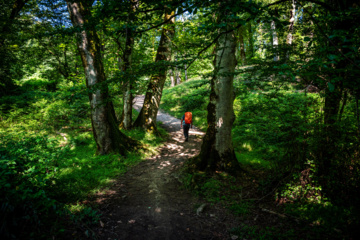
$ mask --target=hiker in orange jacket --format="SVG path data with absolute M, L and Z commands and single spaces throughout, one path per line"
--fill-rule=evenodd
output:
M 188 141 L 189 133 L 189 128 L 192 128 L 192 113 L 190 112 L 185 112 L 185 113 L 182 118 L 181 121 L 181 128 L 183 128 L 184 136 L 185 136 L 185 140 L 186 142 Z

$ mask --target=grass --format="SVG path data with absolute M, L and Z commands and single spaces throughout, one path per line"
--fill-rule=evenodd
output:
M 264 159 L 262 155 L 261 155 L 257 152 L 247 151 L 243 151 L 240 153 L 241 152 L 236 152 L 236 156 L 238 161 L 244 166 L 249 166 L 253 168 L 254 169 L 263 169 L 268 170 L 272 169 L 273 165 L 268 161 Z

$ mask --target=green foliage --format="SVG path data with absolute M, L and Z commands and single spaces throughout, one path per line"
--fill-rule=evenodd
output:
M 64 212 L 63 205 L 59 204 L 55 199 L 49 197 L 49 191 L 53 187 L 58 176 L 58 161 L 66 156 L 68 149 L 58 147 L 57 142 L 34 134 L 29 135 L 21 134 L 14 134 L 0 135 L 0 169 L 0 185 L 3 186 L 0 194 L 2 220 L 1 229 L 1 234 L 8 237 L 13 236 L 21 237 L 22 232 L 17 230 L 21 226 L 27 231 L 31 231 L 38 234 L 43 228 L 50 228 L 50 233 L 56 230 L 56 224 L 50 224 L 50 222 L 56 223 L 56 219 Z
M 277 92 L 267 94 L 246 92 L 236 98 L 235 105 L 235 113 L 237 117 L 234 123 L 233 136 L 235 149 L 239 151 L 251 151 L 254 149 L 263 155 L 267 161 L 271 161 L 273 164 L 285 157 L 292 158 L 292 165 L 297 164 L 303 164 L 304 156 L 298 155 L 301 154 L 300 149 L 306 147 L 306 142 L 309 137 L 309 134 L 313 128 L 319 115 L 314 114 L 314 110 L 318 110 L 318 101 L 315 95 L 305 95 L 301 93 Z
M 116 176 L 125 172 L 128 168 L 151 154 L 155 153 L 155 148 L 163 143 L 163 138 L 137 129 L 130 131 L 125 131 L 126 134 L 142 142 L 148 150 L 137 154 L 129 154 L 126 158 L 118 155 L 95 156 L 96 147 L 92 137 L 87 96 L 83 85 L 76 82 L 62 82 L 57 86 L 62 90 L 55 92 L 46 92 L 38 90 L 24 92 L 17 96 L 5 96 L 0 99 L 0 104 L 2 111 L 0 122 L 0 183 L 2 187 L 0 195 L 1 205 L 1 234 L 9 237 L 14 236 L 19 238 L 31 236 L 41 238 L 50 234 L 56 236 L 63 233 L 69 229 L 79 225 L 83 226 L 98 223 L 99 216 L 95 210 L 85 206 L 82 202 L 94 194 L 100 193 L 110 185 Z M 166 136 L 165 130 L 158 128 L 162 136 Z M 22 226 L 21 231 L 18 226 Z

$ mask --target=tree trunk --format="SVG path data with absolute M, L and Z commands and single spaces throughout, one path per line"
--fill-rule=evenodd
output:
M 271 21 L 271 26 L 272 40 L 272 44 L 274 51 L 274 61 L 279 61 L 278 44 L 278 38 L 277 34 L 276 29 L 275 21 Z
M 131 129 L 132 125 L 132 109 L 133 97 L 132 93 L 133 85 L 133 79 L 130 79 L 128 72 L 131 68 L 131 57 L 134 43 L 134 39 L 133 32 L 131 28 L 132 27 L 127 27 L 126 30 L 126 43 L 124 52 L 123 57 L 124 62 L 123 67 L 123 72 L 125 73 L 126 79 L 124 86 L 123 101 L 123 105 L 124 117 L 122 123 L 122 127 L 125 129 Z M 136 1 L 132 0 L 131 3 L 132 4 L 129 17 L 129 21 L 128 24 L 131 22 L 134 17 L 133 15 L 135 11 L 135 7 Z
M 169 73 L 171 82 L 171 87 L 174 87 L 176 84 L 174 76 L 174 71 L 171 69 L 169 69 Z
M 143 106 L 135 122 L 134 121 L 134 126 L 143 128 L 147 130 L 153 131 L 157 131 L 156 119 L 161 99 L 163 89 L 166 78 L 166 74 L 168 67 L 166 63 L 171 60 L 171 53 L 170 44 L 175 32 L 174 23 L 174 17 L 163 27 L 162 33 L 157 51 L 155 62 L 162 64 L 157 73 L 152 75 L 150 79 L 145 97 Z M 164 21 L 169 20 L 174 13 L 174 12 L 167 9 L 166 8 L 165 13 Z
M 181 70 L 179 70 L 176 66 L 176 85 L 179 85 L 181 82 Z
M 67 1 L 67 4 L 71 20 L 75 28 L 79 29 L 77 33 L 76 32 L 78 48 L 82 61 L 86 78 L 86 84 L 89 92 L 89 96 L 91 111 L 92 130 L 97 147 L 97 154 L 107 154 L 113 152 L 117 152 L 124 155 L 129 151 L 131 151 L 137 143 L 121 133 L 117 126 L 113 105 L 109 98 L 105 75 L 102 61 L 98 36 L 92 24 L 89 24 L 89 19 L 91 16 L 91 11 L 92 1 Z
M 294 27 L 295 17 L 295 10 L 296 6 L 295 4 L 295 0 L 292 0 L 292 9 L 291 7 L 290 12 L 289 25 L 288 32 L 286 40 L 287 47 L 290 48 L 291 44 L 292 46 L 293 35 L 292 35 Z M 286 53 L 286 59 L 289 59 L 289 50 L 287 50 Z
M 236 48 L 236 40 L 234 31 L 221 36 L 216 44 L 214 66 L 215 64 L 214 76 L 211 81 L 210 101 L 207 108 L 208 112 L 207 120 L 208 122 L 208 128 L 202 144 L 200 155 L 193 160 L 197 169 L 201 171 L 211 172 L 218 171 L 225 171 L 235 175 L 240 169 L 240 167 L 234 152 L 231 133 L 233 122 L 235 118 L 233 107 L 234 96 L 233 85 L 233 75 L 237 63 L 235 54 Z M 229 30 L 229 25 L 227 28 L 221 31 Z
M 253 56 L 254 58 L 254 45 L 253 32 L 251 22 L 248 22 L 248 26 L 249 42 L 249 50 L 247 52 L 251 54 L 249 54 L 250 60 Z
M 243 66 L 247 64 L 246 61 L 246 57 L 245 48 L 243 32 L 243 28 L 241 28 L 243 27 L 239 28 L 239 35 L 240 51 L 240 55 L 241 63 Z
M 292 34 L 294 26 L 295 18 L 295 0 L 292 0 L 292 9 L 291 7 L 290 12 L 289 25 L 288 32 L 286 42 L 289 46 L 290 45 L 292 44 L 293 36 Z

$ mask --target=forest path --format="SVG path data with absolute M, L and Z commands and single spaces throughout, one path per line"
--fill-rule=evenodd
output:
M 129 170 L 126 174 L 119 177 L 108 192 L 97 199 L 102 213 L 100 226 L 94 229 L 98 239 L 132 239 L 136 240 L 141 239 L 167 239 L 231 239 L 227 231 L 234 224 L 222 207 L 215 205 L 211 206 L 208 204 L 202 213 L 197 214 L 196 209 L 205 202 L 192 195 L 182 188 L 177 178 L 176 170 L 181 167 L 187 159 L 199 153 L 203 133 L 196 128 L 190 130 L 189 142 L 185 142 L 180 125 L 180 120 L 160 111 L 157 117 L 158 121 L 163 122 L 161 126 L 169 132 L 169 137 L 165 144 L 159 150 L 159 155 L 149 158 Z M 137 96 L 134 108 L 139 111 L 142 106 L 143 98 Z

